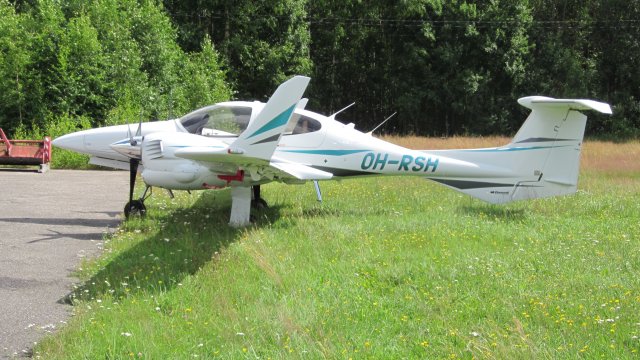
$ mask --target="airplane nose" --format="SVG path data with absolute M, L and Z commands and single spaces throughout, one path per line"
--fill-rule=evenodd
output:
M 73 133 L 64 135 L 53 140 L 52 143 L 53 145 L 64 149 L 71 150 L 77 152 L 81 152 L 81 153 L 86 151 L 84 143 L 84 134 L 78 133 Z

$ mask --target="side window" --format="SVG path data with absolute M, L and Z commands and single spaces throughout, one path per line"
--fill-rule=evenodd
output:
M 316 120 L 306 116 L 300 115 L 298 119 L 294 124 L 295 124 L 292 129 L 289 129 L 284 133 L 293 135 L 309 133 L 314 132 L 320 130 L 322 126 L 320 122 Z

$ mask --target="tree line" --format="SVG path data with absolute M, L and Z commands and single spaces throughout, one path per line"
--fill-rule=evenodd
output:
M 640 0 L 501 0 L 479 1 L 443 0 L 366 1 L 296 0 L 104 0 L 95 2 L 46 0 L 16 1 L 0 0 L 0 125 L 6 129 L 95 126 L 143 119 L 176 117 L 196 107 L 223 99 L 266 100 L 278 84 L 295 73 L 313 77 L 306 94 L 310 99 L 308 109 L 329 114 L 356 101 L 356 105 L 337 117 L 369 131 L 394 111 L 398 115 L 381 128 L 382 132 L 435 136 L 513 134 L 528 112 L 516 103 L 517 98 L 530 95 L 597 99 L 613 104 L 614 116 L 591 115 L 586 134 L 616 138 L 640 136 Z

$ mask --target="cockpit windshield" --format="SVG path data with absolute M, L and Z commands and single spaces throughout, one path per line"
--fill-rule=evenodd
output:
M 214 105 L 197 110 L 180 118 L 180 123 L 189 133 L 207 136 L 236 136 L 243 132 L 248 126 L 251 116 L 252 108 L 245 106 L 236 106 Z

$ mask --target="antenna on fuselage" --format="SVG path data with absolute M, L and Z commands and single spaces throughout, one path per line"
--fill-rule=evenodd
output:
M 395 112 L 392 114 L 384 120 L 372 130 L 368 132 L 367 131 L 367 135 L 372 135 L 375 130 L 376 130 L 386 123 L 386 122 L 397 114 L 397 112 Z
M 354 102 L 349 105 L 329 116 L 330 119 L 335 120 L 335 116 L 340 113 L 346 110 L 352 106 L 355 105 L 355 102 Z

